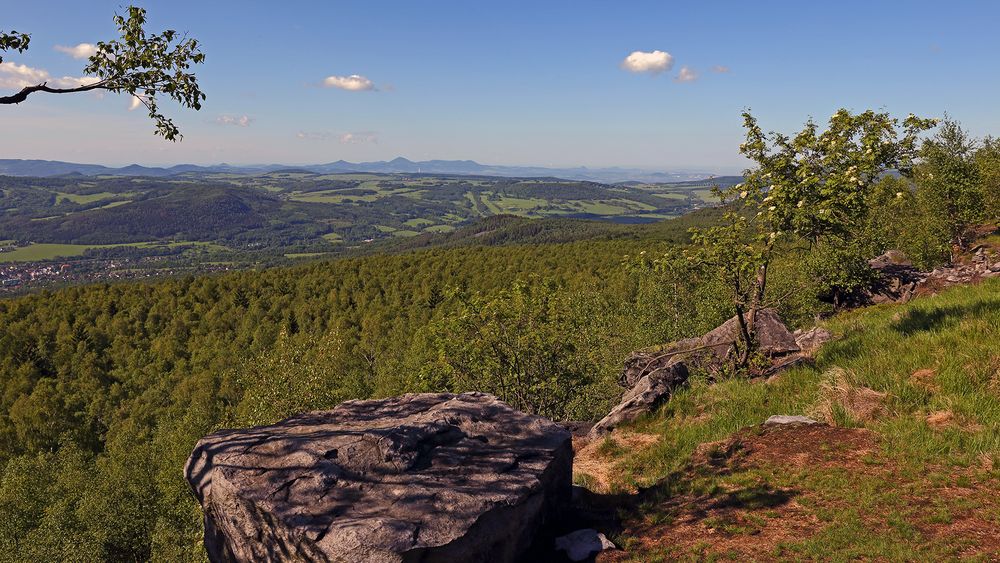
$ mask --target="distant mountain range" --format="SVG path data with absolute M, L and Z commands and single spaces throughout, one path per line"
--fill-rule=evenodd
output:
M 334 173 L 353 172 L 491 176 L 512 177 L 554 177 L 572 180 L 583 180 L 607 183 L 636 182 L 663 183 L 696 180 L 712 177 L 711 173 L 682 171 L 668 172 L 616 167 L 604 168 L 577 167 L 573 168 L 555 168 L 485 165 L 469 160 L 443 160 L 413 161 L 400 157 L 389 161 L 381 161 L 354 163 L 341 160 L 325 164 L 294 166 L 276 164 L 264 165 L 236 166 L 225 164 L 204 166 L 188 164 L 181 164 L 169 167 L 148 167 L 135 164 L 118 168 L 99 165 L 40 160 L 0 159 L 0 175 L 46 177 L 76 174 L 90 176 L 106 175 L 162 177 L 188 173 L 237 173 L 246 174 L 263 173 L 289 169 L 302 170 L 317 173 Z

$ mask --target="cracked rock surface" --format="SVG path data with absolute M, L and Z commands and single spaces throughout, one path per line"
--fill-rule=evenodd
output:
M 516 411 L 489 394 L 413 394 L 382 400 L 345 402 L 332 410 L 307 413 L 268 426 L 215 432 L 199 441 L 185 467 L 185 476 L 202 505 L 205 517 L 205 546 L 211 561 L 342 561 L 359 562 L 514 561 L 529 547 L 537 531 L 554 519 L 571 494 L 572 450 L 570 432 L 546 419 Z

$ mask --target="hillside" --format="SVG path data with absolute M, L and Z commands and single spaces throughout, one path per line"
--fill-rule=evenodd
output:
M 626 493 L 605 499 L 625 508 L 625 518 L 614 539 L 625 551 L 604 553 L 599 561 L 725 560 L 849 560 L 853 559 L 910 560 L 996 559 L 1000 554 L 997 490 L 1000 477 L 1000 280 L 954 289 L 902 305 L 885 305 L 841 314 L 823 323 L 837 338 L 822 349 L 814 366 L 796 368 L 766 380 L 697 381 L 673 396 L 660 413 L 605 441 L 578 470 L 576 479 L 600 490 Z M 760 423 L 773 414 L 804 414 L 830 425 L 764 429 Z M 607 483 L 596 486 L 593 474 L 598 467 Z
M 690 218 L 664 224 L 664 220 L 701 208 L 706 217 L 715 215 L 708 185 L 699 183 L 622 186 L 554 179 L 520 179 L 393 174 L 318 174 L 305 171 L 283 170 L 260 175 L 183 173 L 166 178 L 73 175 L 55 178 L 0 177 L 0 276 L 2 293 L 22 292 L 75 283 L 160 277 L 287 264 L 294 261 L 423 249 L 621 239 L 644 239 L 686 241 Z
M 285 170 L 256 175 L 226 174 L 185 174 L 164 178 L 107 176 L 46 178 L 0 177 L 0 228 L 6 239 L 31 243 L 107 245 L 159 241 L 211 241 L 234 249 L 257 248 L 276 254 L 305 250 L 330 253 L 382 239 L 411 237 L 424 233 L 446 233 L 482 218 L 505 214 L 533 218 L 593 219 L 628 224 L 656 222 L 711 204 L 710 181 L 675 187 L 669 184 L 614 185 L 555 179 L 514 179 L 480 176 L 435 176 L 424 174 L 320 174 L 304 171 Z

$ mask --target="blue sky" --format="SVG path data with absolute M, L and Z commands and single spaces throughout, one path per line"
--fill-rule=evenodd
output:
M 336 160 L 421 159 L 471 159 L 491 164 L 621 166 L 727 172 L 740 168 L 741 110 L 751 108 L 765 128 L 791 132 L 810 116 L 823 120 L 840 107 L 958 118 L 974 135 L 1000 134 L 1000 112 L 997 108 L 1000 4 L 996 2 L 668 2 L 515 2 L 376 2 L 205 2 L 153 0 L 140 3 L 149 10 L 149 31 L 175 28 L 201 40 L 208 61 L 196 72 L 208 98 L 200 113 L 163 104 L 186 136 L 176 145 L 152 136 L 152 123 L 123 96 L 35 94 L 19 106 L 0 106 L 0 158 L 41 158 L 110 164 L 237 163 L 316 163 Z M 57 76 L 79 76 L 85 63 L 55 49 L 115 37 L 112 14 L 123 9 L 120 1 L 11 2 L 0 14 L 0 29 L 32 32 L 31 50 L 23 54 L 7 53 L 5 61 Z M 622 63 L 633 51 L 670 53 L 673 66 L 660 72 L 630 72 Z M 372 81 L 372 90 L 349 90 L 323 85 L 327 78 L 353 75 Z M 10 68 L 0 71 L 0 86 L 13 84 Z M 690 81 L 676 79 L 685 66 Z

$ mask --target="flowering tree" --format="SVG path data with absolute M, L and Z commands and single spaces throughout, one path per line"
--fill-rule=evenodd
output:
M 688 253 L 690 260 L 715 269 L 730 291 L 739 329 L 734 361 L 738 369 L 747 367 L 755 349 L 755 324 L 757 312 L 765 306 L 768 275 L 775 253 L 782 241 L 793 240 L 803 241 L 811 248 L 828 240 L 849 241 L 867 214 L 870 194 L 875 183 L 891 169 L 905 175 L 911 172 L 918 149 L 918 134 L 934 126 L 935 120 L 917 118 L 911 114 L 901 122 L 885 113 L 869 111 L 854 115 L 842 108 L 830 118 L 827 129 L 821 132 L 811 119 L 795 137 L 763 131 L 749 111 L 743 114 L 746 139 L 739 151 L 756 165 L 744 172 L 744 182 L 718 194 L 729 209 L 720 225 L 692 231 L 695 249 Z
M 121 35 L 120 39 L 97 43 L 96 53 L 89 58 L 89 63 L 84 70 L 87 75 L 79 86 L 66 88 L 52 87 L 45 82 L 28 86 L 9 96 L 0 96 L 0 104 L 19 104 L 36 92 L 56 93 L 60 94 L 102 90 L 132 95 L 143 104 L 156 124 L 155 134 L 173 141 L 181 138 L 180 131 L 172 121 L 158 110 L 158 95 L 164 95 L 187 107 L 199 110 L 205 97 L 199 87 L 195 74 L 189 71 L 191 65 L 203 63 L 205 55 L 200 52 L 198 40 L 185 37 L 172 30 L 153 35 L 145 32 L 146 11 L 130 5 L 127 18 L 116 14 L 114 21 Z M 0 31 L 0 52 L 11 50 L 23 52 L 30 46 L 30 36 L 16 31 L 6 32 Z

